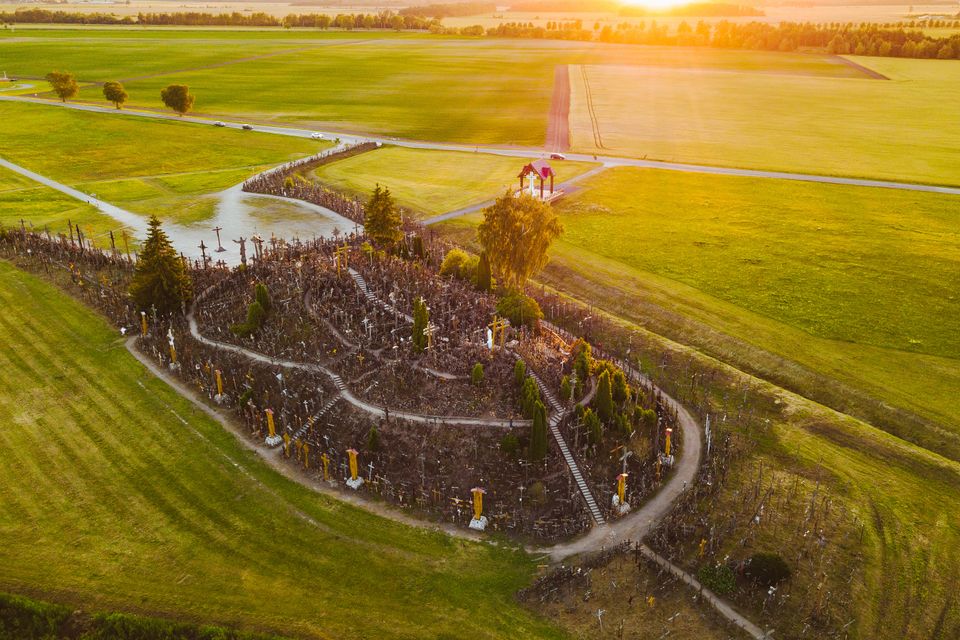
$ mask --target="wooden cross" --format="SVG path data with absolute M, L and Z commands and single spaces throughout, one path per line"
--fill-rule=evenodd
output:
M 198 248 L 200 248 L 202 253 L 202 265 L 205 269 L 207 265 L 206 246 L 202 239 Z
M 216 251 L 219 252 L 225 252 L 226 249 L 222 247 L 220 236 L 220 232 L 223 228 L 218 226 L 218 227 L 213 228 L 216 234 L 218 242 L 218 247 Z

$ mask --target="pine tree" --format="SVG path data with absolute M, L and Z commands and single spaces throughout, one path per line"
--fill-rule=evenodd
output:
M 192 298 L 192 282 L 183 262 L 174 249 L 166 233 L 162 230 L 160 221 L 155 216 L 151 216 L 147 238 L 139 255 L 129 292 L 135 304 L 141 309 L 155 308 L 160 313 L 168 313 L 176 310 Z
M 628 397 L 630 392 L 626 377 L 624 373 L 621 369 L 616 369 L 613 374 L 612 381 L 612 393 L 613 401 L 619 405 L 625 402 Z
M 525 362 L 521 359 L 516 361 L 514 369 L 515 378 L 516 382 L 518 388 L 522 388 L 524 384 L 526 377 L 526 369 Z
M 269 314 L 272 308 L 272 305 L 268 291 L 266 287 L 263 283 L 258 283 L 255 288 L 255 301 L 259 303 L 265 314 Z
M 414 299 L 413 314 L 414 319 L 412 337 L 414 351 L 421 354 L 428 345 L 426 330 L 429 322 L 429 313 L 425 301 L 421 298 Z
M 598 380 L 598 386 L 595 404 L 599 418 L 606 424 L 610 424 L 613 417 L 614 409 L 612 394 L 610 377 L 608 371 L 603 371 Z
M 569 401 L 573 395 L 573 391 L 570 380 L 569 376 L 565 375 L 561 378 L 560 390 L 560 394 L 561 400 L 565 401 Z
M 530 458 L 534 461 L 539 461 L 545 458 L 547 451 L 547 423 L 545 407 L 542 402 L 537 401 L 534 408 L 530 448 Z
M 398 209 L 388 188 L 383 188 L 377 184 L 366 207 L 365 213 L 364 228 L 367 235 L 378 245 L 389 248 L 396 244 L 403 236 L 401 229 L 402 220 Z
M 541 400 L 539 388 L 533 377 L 527 377 L 524 383 L 521 396 L 521 404 L 524 417 L 528 419 L 533 418 L 536 406 Z
M 492 288 L 492 279 L 489 261 L 486 255 L 486 252 L 481 252 L 477 270 L 477 289 L 482 292 L 489 292 Z
M 589 443 L 593 446 L 596 446 L 600 444 L 602 440 L 603 431 L 601 422 L 597 414 L 590 409 L 587 409 L 582 417 L 586 428 Z

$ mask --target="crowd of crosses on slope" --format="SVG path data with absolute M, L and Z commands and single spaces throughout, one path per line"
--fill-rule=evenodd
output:
M 136 310 L 124 292 L 132 275 L 132 264 L 103 253 L 45 239 L 41 234 L 0 232 L 0 254 L 23 267 L 43 273 L 92 306 L 108 314 L 127 335 L 140 335 L 139 349 L 208 398 L 234 408 L 255 443 L 262 443 L 269 434 L 280 438 L 282 453 L 305 474 L 340 485 L 349 475 L 349 449 L 359 452 L 360 475 L 366 480 L 360 491 L 375 493 L 388 502 L 428 517 L 465 525 L 471 520 L 471 488 L 485 488 L 484 512 L 491 530 L 543 541 L 564 539 L 584 530 L 591 522 L 561 456 L 552 454 L 537 463 L 524 458 L 522 443 L 529 437 L 522 423 L 513 428 L 419 422 L 374 416 L 348 403 L 328 375 L 253 360 L 237 353 L 192 339 L 186 318 L 176 312 L 166 317 Z M 247 291 L 248 281 L 234 282 L 235 274 L 255 271 L 253 267 L 234 271 L 212 268 L 192 270 L 199 306 L 234 287 Z M 294 260 L 296 248 L 279 244 L 264 256 L 262 263 Z M 271 298 L 271 319 L 282 312 L 287 290 L 278 290 Z M 520 441 L 521 447 L 503 447 L 505 433 Z M 342 361 L 355 362 L 355 352 Z

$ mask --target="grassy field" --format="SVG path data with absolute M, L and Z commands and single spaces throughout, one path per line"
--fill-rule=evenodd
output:
M 421 139 L 482 143 L 543 145 L 556 64 L 623 64 L 720 69 L 774 69 L 782 72 L 847 77 L 863 75 L 827 56 L 604 45 L 548 41 L 502 41 L 355 32 L 98 29 L 30 29 L 0 40 L 0 51 L 10 74 L 41 77 L 54 67 L 71 69 L 83 81 L 123 80 L 133 105 L 160 108 L 159 89 L 173 82 L 188 84 L 197 97 L 196 112 Z M 81 91 L 81 99 L 103 103 L 99 86 L 91 86 Z M 114 54 L 119 46 L 141 55 L 119 57 Z
M 416 217 L 425 217 L 444 213 L 494 198 L 509 188 L 516 189 L 519 185 L 518 176 L 527 159 L 481 154 L 385 147 L 378 150 L 322 166 L 312 174 L 324 184 L 361 197 L 368 197 L 377 183 L 389 187 L 398 204 Z M 558 174 L 556 184 L 585 172 L 595 165 L 576 162 L 553 162 Z
M 960 98 L 960 62 L 885 58 L 851 58 L 889 77 L 889 81 L 786 75 L 773 68 L 757 73 L 619 66 L 578 66 L 571 69 L 571 146 L 592 153 L 600 149 L 593 130 L 596 124 L 604 152 L 674 161 L 956 185 L 960 184 L 960 132 L 950 124 L 955 115 L 953 106 Z
M 81 112 L 43 105 L 0 102 L 0 136 L 4 141 L 2 157 L 36 172 L 134 212 L 184 223 L 198 222 L 212 215 L 216 201 L 213 195 L 240 182 L 264 168 L 329 147 L 329 142 L 304 139 L 179 122 Z
M 838 408 L 874 420 L 891 431 L 955 458 L 960 457 L 960 347 L 954 319 L 960 316 L 960 241 L 957 200 L 951 197 L 871 189 L 621 168 L 609 170 L 582 183 L 582 190 L 557 205 L 567 232 L 555 247 L 544 280 L 668 336 L 696 346 L 748 370 Z M 447 224 L 463 237 L 470 236 L 476 217 Z M 875 410 L 866 408 L 871 398 L 888 404 Z M 898 408 L 920 420 L 898 414 Z
M 0 225 L 19 228 L 21 219 L 36 228 L 48 227 L 52 234 L 67 233 L 68 221 L 74 224 L 80 224 L 84 233 L 99 245 L 108 246 L 110 241 L 102 235 L 119 226 L 113 219 L 99 212 L 92 206 L 74 199 L 50 188 L 40 185 L 5 168 L 0 168 Z
M 407 637 L 546 638 L 560 635 L 512 602 L 511 593 L 529 579 L 534 567 L 529 559 L 510 550 L 454 540 L 443 535 L 398 525 L 300 487 L 276 474 L 226 432 L 148 372 L 127 353 L 117 332 L 57 289 L 0 262 L 0 304 L 5 310 L 0 316 L 0 410 L 6 425 L 0 434 L 0 481 L 10 489 L 0 494 L 0 588 L 90 608 L 139 612 L 314 638 L 396 638 Z

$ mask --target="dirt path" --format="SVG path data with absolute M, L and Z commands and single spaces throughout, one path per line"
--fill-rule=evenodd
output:
M 570 98 L 570 78 L 568 65 L 556 65 L 555 70 L 554 88 L 553 92 L 546 136 L 546 151 L 561 152 L 568 150 L 570 145 L 569 126 Z

